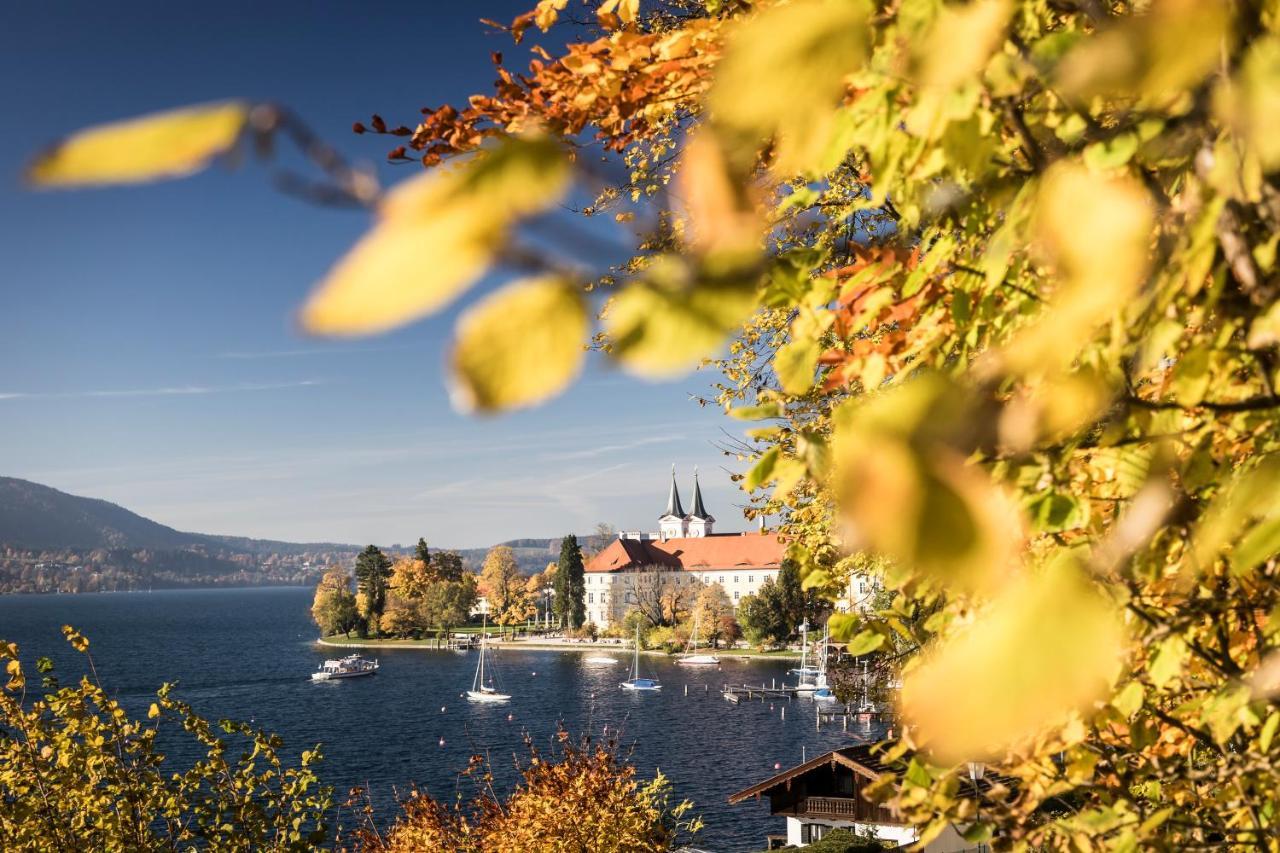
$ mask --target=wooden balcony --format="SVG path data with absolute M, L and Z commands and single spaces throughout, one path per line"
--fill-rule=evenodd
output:
M 797 811 L 805 816 L 850 820 L 864 819 L 868 817 L 867 812 L 871 810 L 867 804 L 860 804 L 857 799 L 850 797 L 835 797 L 809 796 L 804 799 Z

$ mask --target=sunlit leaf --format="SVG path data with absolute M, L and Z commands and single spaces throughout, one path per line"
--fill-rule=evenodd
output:
M 768 449 L 746 474 L 743 483 L 743 488 L 747 491 L 753 491 L 772 477 L 773 470 L 782 452 L 779 447 L 775 446 Z
M 583 296 L 578 288 L 556 277 L 523 280 L 507 286 L 467 312 L 458 322 L 457 339 L 450 356 L 453 401 L 461 410 L 487 412 L 533 405 L 564 390 L 580 372 L 585 356 L 585 346 L 590 327 Z
M 675 282 L 664 280 L 665 273 L 656 273 L 646 280 L 627 286 L 610 304 L 604 318 L 605 329 L 613 344 L 613 352 L 629 371 L 645 376 L 659 377 L 680 375 L 697 366 L 703 359 L 711 357 L 723 347 L 730 332 L 751 314 L 758 302 L 754 281 L 701 282 L 689 287 L 681 287 Z
M 1046 176 L 1039 193 L 1035 221 L 1041 251 L 1058 272 L 1057 290 L 1037 321 L 1021 331 L 1006 348 L 1006 364 L 1020 372 L 1051 372 L 1066 368 L 1093 331 L 1127 303 L 1139 287 L 1148 268 L 1148 254 L 1154 220 L 1150 202 L 1143 188 L 1132 178 L 1106 178 L 1072 165 L 1055 166 Z
M 240 136 L 249 113 L 249 105 L 238 102 L 226 102 L 206 106 L 190 107 L 92 127 L 78 132 L 54 145 L 36 159 L 27 172 L 28 179 L 38 186 L 61 187 L 134 183 L 185 176 L 204 168 L 212 159 L 228 151 Z
M 938 17 L 919 53 L 920 70 L 919 79 L 923 85 L 943 90 L 949 90 L 976 78 L 986 65 L 991 55 L 1002 41 L 1012 8 L 1009 0 L 978 0 L 967 4 L 951 4 L 945 7 Z
M 1086 712 L 1092 703 L 1105 695 L 1118 673 L 1123 629 L 1114 607 L 1093 589 L 1070 559 L 1062 556 L 1044 569 L 1012 586 L 957 635 L 943 640 L 938 651 L 905 677 L 902 695 L 903 710 L 918 738 L 938 760 L 946 763 L 995 757 L 1045 730 L 1061 725 L 1072 712 Z
M 937 377 L 927 376 L 877 395 L 869 402 L 847 402 L 835 414 L 833 485 L 856 545 L 889 555 L 909 570 L 978 589 L 1003 579 L 1014 562 L 1023 529 L 1017 509 L 982 469 L 965 463 L 964 455 L 948 442 L 952 432 L 961 433 L 973 415 L 962 393 Z
M 769 8 L 735 28 L 707 99 L 713 122 L 740 134 L 746 146 L 740 156 L 749 162 L 755 146 L 769 138 L 783 136 L 783 144 L 776 154 L 778 171 L 785 173 L 807 169 L 806 149 L 816 144 L 822 148 L 835 128 L 834 117 L 845 88 L 845 78 L 861 66 L 868 52 L 870 5 L 860 0 L 799 0 Z
M 1091 37 L 1084 39 L 1064 57 L 1057 70 L 1058 87 L 1064 94 L 1082 99 L 1098 95 L 1121 96 L 1165 96 L 1177 93 L 1199 82 L 1218 63 L 1231 27 L 1230 4 L 1200 0 L 1155 0 L 1146 14 L 1133 15 Z
M 559 144 L 544 138 L 515 138 L 455 166 L 445 166 L 404 182 L 387 197 L 375 226 L 333 268 L 302 309 L 301 320 L 306 331 L 324 335 L 361 335 L 385 331 L 443 308 L 480 277 L 493 260 L 515 221 L 553 206 L 567 190 L 570 179 L 570 165 Z
M 751 194 L 750 182 L 743 176 L 732 173 L 718 138 L 712 132 L 703 132 L 694 136 L 685 147 L 676 176 L 676 198 L 683 207 L 687 219 L 686 238 L 693 249 L 703 254 L 716 254 L 731 257 L 756 255 L 760 252 L 763 227 L 757 201 Z
M 1259 159 L 1264 170 L 1270 172 L 1280 167 L 1280 38 L 1272 35 L 1259 40 L 1251 46 L 1246 56 L 1237 80 L 1231 85 L 1221 87 L 1218 93 L 1218 106 L 1225 119 L 1235 125 Z

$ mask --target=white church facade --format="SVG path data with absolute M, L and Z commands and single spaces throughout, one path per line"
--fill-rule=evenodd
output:
M 695 469 L 692 508 L 685 512 L 673 470 L 666 510 L 658 517 L 658 533 L 624 532 L 590 560 L 585 570 L 586 610 L 587 620 L 602 628 L 625 617 L 628 611 L 635 609 L 640 597 L 652 595 L 659 586 L 670 582 L 692 585 L 720 584 L 735 608 L 745 597 L 757 593 L 767 578 L 777 578 L 787 546 L 777 535 L 766 533 L 715 533 L 715 518 L 706 510 Z

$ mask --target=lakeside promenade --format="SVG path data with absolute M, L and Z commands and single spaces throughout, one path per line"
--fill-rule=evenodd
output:
M 493 647 L 505 650 L 536 650 L 566 652 L 585 652 L 590 651 L 632 654 L 634 650 L 631 643 L 621 640 L 583 641 L 570 638 L 539 638 L 534 640 L 516 639 L 494 639 L 490 641 Z M 338 648 L 406 648 L 439 651 L 447 650 L 438 645 L 435 639 L 412 640 L 408 639 L 351 639 L 327 637 L 316 639 L 319 645 Z M 724 658 L 747 660 L 800 660 L 799 651 L 785 650 L 769 652 L 760 652 L 747 649 L 717 649 L 708 651 Z M 661 649 L 642 649 L 641 654 L 674 658 L 674 654 Z

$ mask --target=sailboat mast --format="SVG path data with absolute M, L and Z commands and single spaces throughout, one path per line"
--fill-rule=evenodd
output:
M 639 656 L 640 634 L 640 628 L 637 621 L 636 632 L 634 662 L 632 679 L 639 679 Z

